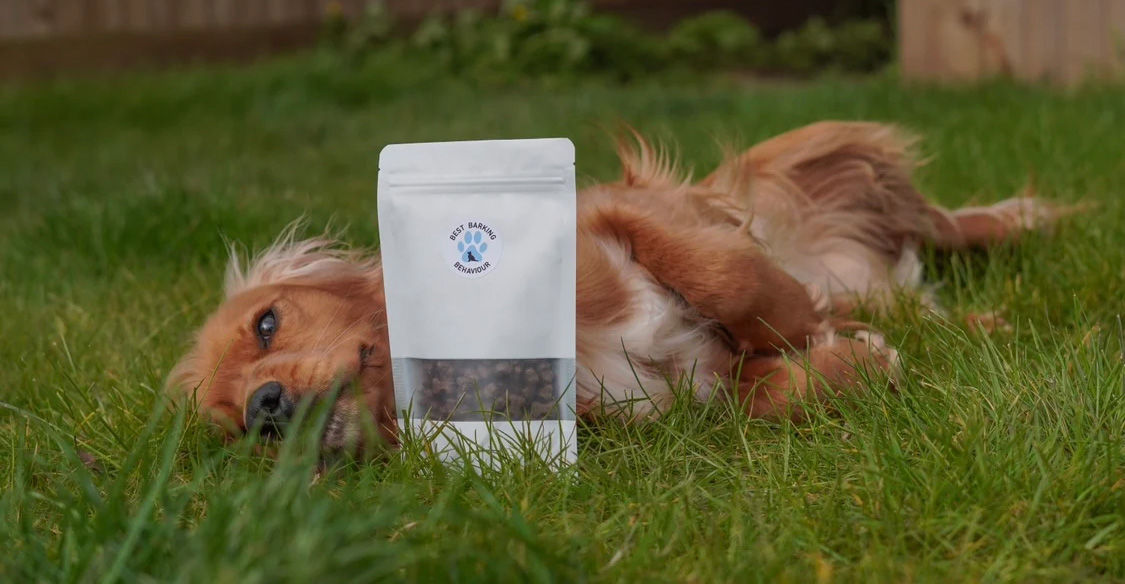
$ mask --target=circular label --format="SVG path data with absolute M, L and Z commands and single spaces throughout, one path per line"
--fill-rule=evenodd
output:
M 457 224 L 448 231 L 443 242 L 445 263 L 461 277 L 474 279 L 482 277 L 493 271 L 500 261 L 503 250 L 503 241 L 499 234 L 490 224 L 479 219 L 473 219 Z

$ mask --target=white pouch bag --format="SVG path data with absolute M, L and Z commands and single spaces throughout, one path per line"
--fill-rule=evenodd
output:
M 470 457 L 484 461 L 524 459 L 533 451 L 549 464 L 571 464 L 576 458 L 575 415 L 576 320 L 576 198 L 574 145 L 565 138 L 402 144 L 388 145 L 380 154 L 378 188 L 378 218 L 398 423 L 404 441 L 426 439 L 425 449 L 448 461 Z

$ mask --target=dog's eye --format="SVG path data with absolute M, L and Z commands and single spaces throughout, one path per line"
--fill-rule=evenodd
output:
M 277 319 L 275 314 L 271 308 L 261 316 L 257 322 L 256 331 L 263 348 L 267 348 L 273 335 L 275 334 L 277 326 Z

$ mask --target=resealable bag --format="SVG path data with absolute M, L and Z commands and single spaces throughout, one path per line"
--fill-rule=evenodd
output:
M 387 146 L 379 156 L 378 213 L 388 326 L 398 421 L 404 440 L 426 440 L 426 449 L 447 461 L 472 456 L 490 460 L 526 459 L 530 445 L 545 462 L 568 464 L 576 459 L 575 421 L 576 313 L 576 194 L 573 144 L 565 138 L 401 144 Z M 508 453 L 497 458 L 498 448 Z

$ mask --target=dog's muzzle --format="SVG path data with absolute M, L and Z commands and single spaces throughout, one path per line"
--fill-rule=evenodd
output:
M 264 384 L 253 393 L 247 405 L 245 413 L 245 421 L 247 428 L 254 428 L 260 424 L 260 432 L 264 435 L 280 437 L 295 413 L 295 405 L 287 395 L 280 383 L 271 381 Z

